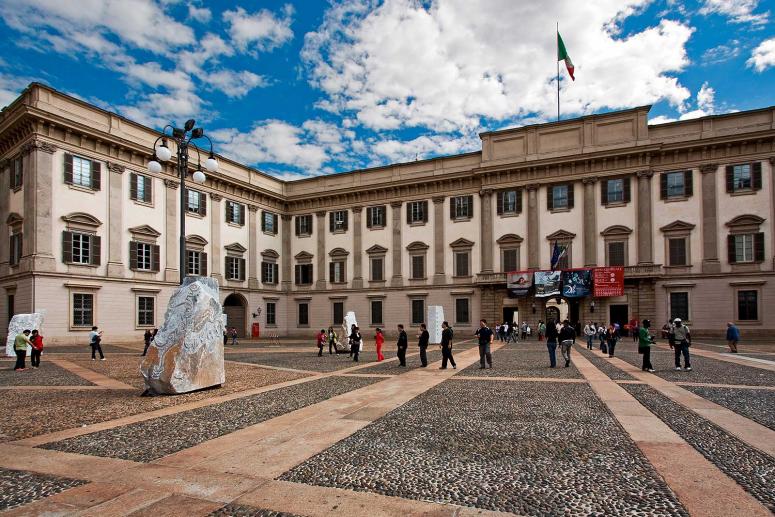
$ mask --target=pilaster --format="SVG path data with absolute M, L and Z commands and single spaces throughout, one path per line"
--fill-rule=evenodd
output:
M 445 238 L 444 199 L 445 201 L 445 196 L 437 196 L 432 198 L 434 209 L 434 216 L 433 221 L 434 227 L 433 231 L 434 237 L 434 271 L 433 284 L 440 285 L 446 283 L 444 246 Z
M 538 203 L 538 189 L 537 185 L 527 185 L 528 198 L 527 223 L 528 228 L 527 233 L 528 269 L 540 269 L 540 249 Z
M 481 256 L 481 273 L 493 273 L 493 235 L 492 212 L 492 189 L 484 189 L 479 192 L 481 203 L 481 212 L 480 216 L 481 224 L 481 240 L 480 244 Z
M 399 287 L 403 286 L 402 269 L 402 202 L 399 201 L 390 203 L 391 209 L 392 235 L 392 270 L 391 287 Z
M 210 275 L 218 281 L 219 285 L 223 285 L 224 280 L 223 269 L 224 267 L 223 260 L 221 232 L 223 212 L 222 205 L 222 196 L 217 194 L 209 194 L 211 205 L 209 209 L 210 211 L 211 232 L 210 239 L 211 243 L 210 252 Z
M 291 292 L 293 278 L 292 271 L 291 238 L 292 216 L 287 214 L 281 214 L 281 225 L 282 245 L 280 261 L 282 268 L 282 290 L 285 292 Z
M 325 216 L 326 218 L 327 211 L 317 211 L 315 228 L 317 238 L 316 269 L 315 275 L 316 279 L 315 285 L 317 289 L 326 289 L 327 282 L 326 279 L 326 236 L 327 230 Z
M 52 144 L 38 140 L 34 140 L 25 145 L 22 152 L 25 153 L 24 162 L 23 190 L 24 196 L 23 249 L 22 270 L 27 271 L 52 271 L 56 268 L 53 253 L 52 224 L 51 224 L 53 196 L 53 154 L 57 148 Z M 7 247 L 7 240 L 0 244 Z M 5 220 L 0 222 L 5 225 Z
M 259 289 L 258 272 L 258 248 L 257 237 L 258 233 L 257 216 L 258 206 L 254 205 L 248 205 L 248 229 L 249 233 L 248 244 L 248 287 L 251 289 Z
M 179 187 L 179 182 L 171 180 L 164 180 L 165 190 L 165 231 L 164 235 L 165 243 L 165 270 L 164 279 L 168 282 L 180 282 L 180 273 L 178 270 L 178 248 L 179 242 L 177 213 L 178 209 L 178 197 L 176 192 Z
M 700 167 L 701 177 L 701 196 L 703 253 L 702 268 L 702 273 L 719 273 L 721 270 L 718 251 L 718 235 L 717 202 L 716 183 L 718 164 L 705 164 Z
M 108 162 L 107 167 L 109 196 L 108 197 L 109 208 L 108 223 L 108 256 L 107 271 L 109 277 L 122 277 L 124 273 L 123 234 L 123 202 L 124 198 L 123 183 L 123 174 L 126 168 L 119 164 Z
M 9 228 L 6 222 L 10 212 L 10 197 L 13 192 L 9 189 L 0 189 L 0 244 L 0 261 L 0 278 L 8 274 L 8 266 L 10 259 L 10 249 L 7 243 L 9 243 Z M 7 175 L 11 173 L 9 160 L 3 160 L 0 164 L 0 185 L 9 185 L 10 180 Z
M 597 206 L 595 200 L 595 185 L 598 181 L 598 177 L 588 177 L 582 179 L 584 194 L 583 229 L 583 241 L 584 263 L 585 267 L 592 267 L 597 266 L 597 219 L 596 221 Z
M 353 215 L 353 272 L 352 287 L 358 289 L 363 287 L 362 264 L 362 206 L 356 206 L 351 208 Z
M 653 264 L 653 230 L 652 211 L 651 188 L 651 179 L 654 171 L 648 170 L 637 171 L 638 185 L 637 227 L 638 257 L 638 264 Z

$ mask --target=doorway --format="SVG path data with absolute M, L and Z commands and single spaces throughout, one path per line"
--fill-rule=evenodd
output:
M 609 310 L 610 323 L 615 323 L 619 324 L 620 328 L 624 330 L 624 325 L 628 323 L 628 304 L 619 304 L 617 305 L 610 305 Z
M 494 324 L 499 324 L 505 322 L 513 322 L 518 325 L 519 323 L 519 316 L 517 307 L 503 307 L 503 320 L 500 322 L 494 322 Z
M 227 316 L 227 328 L 236 327 L 238 338 L 246 338 L 246 303 L 244 297 L 238 294 L 234 293 L 226 297 L 223 304 L 223 311 Z

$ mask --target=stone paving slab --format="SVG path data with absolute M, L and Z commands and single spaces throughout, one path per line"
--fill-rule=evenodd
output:
M 534 383 L 493 381 L 487 384 L 485 394 L 482 382 L 453 379 L 440 384 L 332 447 L 282 475 L 280 480 L 378 493 L 384 495 L 532 515 L 588 515 L 642 513 L 653 515 L 688 515 L 680 503 L 588 385 L 579 383 L 556 383 L 549 389 L 537 389 Z
M 371 366 L 358 371 L 361 373 L 368 373 L 398 375 L 421 367 L 421 361 L 419 355 L 419 349 L 410 345 L 406 359 L 406 367 L 401 367 L 397 360 L 386 361 L 377 363 Z M 441 352 L 437 346 L 432 345 L 427 349 L 427 354 L 429 366 L 433 363 L 442 360 Z M 386 359 L 392 359 L 397 357 L 395 347 L 382 351 Z M 468 349 L 470 346 L 461 345 L 453 350 L 453 355 Z M 451 365 L 447 367 L 451 368 Z
M 65 490 L 85 484 L 85 481 L 24 471 L 0 468 L 0 511 L 9 510 L 61 492 Z
M 579 353 L 576 345 L 571 353 L 571 366 L 564 369 L 564 362 L 561 357 L 559 347 L 557 351 L 557 368 L 549 368 L 549 358 L 545 343 L 528 341 L 515 344 L 511 343 L 493 353 L 493 368 L 481 370 L 478 362 L 466 368 L 462 375 L 492 377 L 496 376 L 515 377 L 541 377 L 575 379 L 580 379 L 581 375 L 573 363 L 573 355 Z
M 244 505 L 234 504 L 230 504 L 221 508 L 210 514 L 211 517 L 303 517 L 303 516 L 296 514 L 281 512 Z
M 655 414 L 706 458 L 739 484 L 771 511 L 775 512 L 775 487 L 771 481 L 775 476 L 775 458 L 772 457 L 745 443 L 693 412 L 672 401 L 650 386 L 644 385 L 629 384 L 621 386 Z
M 40 368 L 35 369 L 31 368 L 29 360 L 27 362 L 27 369 L 23 371 L 16 371 L 4 368 L 0 370 L 0 386 L 94 386 L 95 384 L 47 360 L 45 354 L 42 357 Z
M 711 401 L 769 428 L 775 430 L 775 391 L 769 390 L 745 390 L 730 388 L 683 386 L 684 389 Z
M 636 380 L 633 376 L 616 367 L 608 361 L 607 356 L 598 350 L 589 350 L 584 347 L 577 347 L 584 356 L 587 359 L 597 368 L 612 380 Z
M 382 379 L 354 377 L 332 377 L 312 381 L 174 414 L 46 444 L 41 448 L 143 462 L 148 462 L 278 416 L 373 383 Z
M 44 348 L 44 356 L 46 353 L 53 354 L 75 354 L 91 356 L 91 347 L 87 344 L 78 344 L 74 345 L 52 345 Z M 105 356 L 108 357 L 111 353 L 130 354 L 136 354 L 139 356 L 142 352 L 142 348 L 136 349 L 126 346 L 106 344 L 102 344 L 101 347 Z
M 225 356 L 226 361 L 232 361 L 292 369 L 322 372 L 332 372 L 370 362 L 376 361 L 376 351 L 365 351 L 359 354 L 359 363 L 354 362 L 347 354 L 328 354 L 326 350 L 322 357 L 317 357 L 317 349 L 310 348 L 309 353 L 281 352 L 235 353 L 230 353 Z

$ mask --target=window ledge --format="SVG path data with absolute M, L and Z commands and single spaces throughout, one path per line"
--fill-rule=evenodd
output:
M 385 225 L 381 225 L 377 226 L 378 225 L 371 225 L 373 226 L 366 228 L 369 230 L 383 230 L 385 229 Z
M 346 234 L 347 232 L 347 230 L 343 229 L 337 229 L 330 233 L 335 234 Z
M 302 233 L 304 234 L 296 234 L 296 237 L 299 238 L 307 238 L 311 237 L 311 234 L 307 233 Z
M 689 200 L 689 197 L 685 196 L 676 196 L 672 197 L 667 197 L 662 201 L 666 203 L 679 202 L 684 202 Z
M 340 286 L 347 285 L 348 282 L 346 280 L 344 281 L 335 282 L 333 281 L 329 281 L 329 284 L 333 286 Z
M 465 217 L 467 218 L 458 218 L 452 219 L 452 222 L 455 223 L 468 222 L 472 221 L 473 218 Z
M 12 192 L 14 193 L 18 192 L 22 189 L 23 185 L 17 185 L 13 187 L 12 188 Z
M 95 194 L 96 192 L 95 190 L 89 187 L 73 184 L 68 183 L 68 188 L 78 191 L 91 194 Z
M 628 203 L 624 202 L 610 202 L 612 203 L 607 203 L 603 205 L 605 209 L 612 208 L 617 208 L 624 207 L 628 205 Z
M 569 208 L 555 208 L 550 210 L 550 213 L 554 214 L 555 213 L 562 213 L 569 212 L 572 210 Z
M 263 230 L 262 233 L 265 235 L 273 237 L 277 235 L 277 233 L 276 232 L 272 232 Z
M 386 281 L 384 280 L 369 280 L 369 285 L 372 286 L 381 286 L 385 285 Z
M 139 200 L 133 199 L 131 200 L 135 203 L 134 204 L 146 207 L 153 208 L 154 206 L 153 202 L 147 202 Z
M 245 224 L 241 224 L 232 222 L 227 222 L 227 225 L 231 227 L 238 228 L 243 228 Z
M 756 272 L 761 271 L 760 262 L 746 262 L 744 263 L 731 263 L 730 265 L 733 272 Z
M 64 263 L 69 266 L 73 267 L 77 269 L 83 268 L 86 269 L 86 268 L 93 269 L 100 267 L 100 266 L 93 264 L 88 264 L 69 262 Z
M 420 221 L 421 222 L 413 222 L 409 223 L 410 228 L 411 227 L 415 227 L 424 226 L 428 223 L 424 222 Z
M 729 192 L 730 197 L 731 196 L 738 196 L 755 195 L 758 191 L 759 190 L 749 189 L 741 189 L 741 190 Z
M 186 216 L 192 217 L 200 219 L 204 219 L 204 216 L 198 213 L 186 210 Z
M 498 214 L 499 217 L 504 218 L 518 217 L 521 214 L 518 212 L 505 212 L 501 214 Z

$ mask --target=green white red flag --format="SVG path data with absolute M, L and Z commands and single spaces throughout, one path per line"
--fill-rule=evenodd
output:
M 574 72 L 574 66 L 564 44 L 559 32 L 557 32 L 557 42 L 558 54 L 557 61 L 564 61 L 569 74 L 572 80 L 575 81 Z

